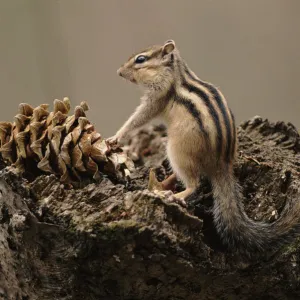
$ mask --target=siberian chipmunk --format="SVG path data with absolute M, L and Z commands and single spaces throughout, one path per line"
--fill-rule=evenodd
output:
M 183 192 L 176 194 L 174 198 L 185 199 L 197 189 L 202 174 L 207 175 L 212 183 L 214 200 L 213 211 L 214 224 L 223 242 L 233 250 L 239 250 L 248 254 L 280 246 L 286 243 L 300 231 L 300 201 L 287 208 L 279 220 L 272 224 L 252 221 L 246 214 L 244 210 L 239 186 L 233 174 L 233 164 L 236 155 L 237 141 L 234 117 L 222 93 L 213 85 L 198 78 L 196 74 L 190 69 L 182 58 L 173 40 L 169 40 L 163 45 L 155 45 L 130 57 L 126 63 L 120 67 L 117 73 L 124 78 L 144 88 L 145 92 L 141 99 L 141 103 L 130 117 L 114 136 L 108 139 L 108 143 L 119 143 L 129 132 L 142 126 L 154 118 L 160 117 L 167 126 L 167 155 L 174 173 L 184 184 L 186 188 Z

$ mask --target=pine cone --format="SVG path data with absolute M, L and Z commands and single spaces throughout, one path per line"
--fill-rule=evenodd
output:
M 62 100 L 54 100 L 54 111 L 49 113 L 47 103 L 34 108 L 24 102 L 19 105 L 19 112 L 15 117 L 14 123 L 6 122 L 0 122 L 0 152 L 5 163 L 14 167 L 22 173 L 30 174 L 33 178 L 43 173 L 51 173 L 60 177 L 61 182 L 74 184 L 81 181 L 86 178 L 92 178 L 95 180 L 101 179 L 101 174 L 106 174 L 120 179 L 127 177 L 134 168 L 134 164 L 123 151 L 121 148 L 112 148 L 101 136 L 94 128 L 87 118 L 85 113 L 89 108 L 86 102 L 82 102 L 80 105 L 75 107 L 74 115 L 68 116 L 70 108 L 70 101 L 67 97 Z

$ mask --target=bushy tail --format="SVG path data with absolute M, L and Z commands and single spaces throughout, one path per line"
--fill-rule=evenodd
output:
M 300 234 L 300 198 L 287 203 L 282 213 L 280 219 L 271 224 L 260 222 L 256 222 L 250 219 L 245 213 L 240 188 L 233 175 L 220 175 L 215 176 L 212 180 L 214 199 L 213 213 L 215 226 L 224 243 L 232 249 L 250 255 L 270 249 L 275 249 L 291 241 L 296 235 Z

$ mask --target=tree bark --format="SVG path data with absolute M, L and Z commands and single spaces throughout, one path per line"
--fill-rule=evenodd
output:
M 91 184 L 79 189 L 66 189 L 54 175 L 43 175 L 30 182 L 7 168 L 3 168 L 0 175 L 0 299 L 44 300 L 51 299 L 115 299 L 191 299 L 300 299 L 299 279 L 300 275 L 300 245 L 298 240 L 283 248 L 274 255 L 265 255 L 254 262 L 229 252 L 222 245 L 214 229 L 209 209 L 213 201 L 208 180 L 204 178 L 197 197 L 191 198 L 187 209 L 145 193 L 148 182 L 149 166 L 155 167 L 157 177 L 161 180 L 170 173 L 164 151 L 166 133 L 162 127 L 150 126 L 138 132 L 127 147 L 137 162 L 137 169 L 129 183 L 116 183 L 105 177 L 100 183 Z M 256 220 L 275 221 L 286 203 L 300 197 L 300 137 L 294 125 L 280 122 L 274 124 L 256 117 L 238 127 L 239 153 L 235 168 L 235 172 L 243 189 L 245 208 L 249 216 Z M 176 190 L 183 189 L 179 183 Z

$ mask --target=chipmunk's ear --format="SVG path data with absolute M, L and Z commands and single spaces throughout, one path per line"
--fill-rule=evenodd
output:
M 166 41 L 163 47 L 163 51 L 162 49 L 163 55 L 166 55 L 172 52 L 175 48 L 175 42 L 173 40 L 170 40 Z

